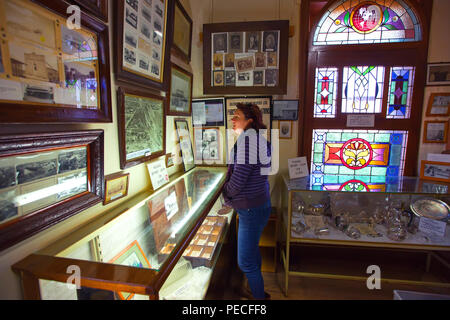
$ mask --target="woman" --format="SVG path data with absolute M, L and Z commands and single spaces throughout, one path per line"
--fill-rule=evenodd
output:
M 268 178 L 266 173 L 270 167 L 270 145 L 264 137 L 258 131 L 267 127 L 262 123 L 262 115 L 258 106 L 250 104 L 238 104 L 232 120 L 234 131 L 240 135 L 231 153 L 226 182 L 224 186 L 223 194 L 226 204 L 234 208 L 239 216 L 238 241 L 238 265 L 246 276 L 253 298 L 262 300 L 268 296 L 264 291 L 264 283 L 261 271 L 261 257 L 259 249 L 259 241 L 263 230 L 268 220 L 271 210 L 271 204 Z

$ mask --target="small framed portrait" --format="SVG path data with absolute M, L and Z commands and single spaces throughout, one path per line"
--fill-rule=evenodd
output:
M 251 31 L 253 32 L 246 32 L 246 52 L 257 52 L 261 51 L 261 32 L 257 32 Z
M 298 120 L 298 107 L 299 101 L 297 100 L 273 100 L 272 115 L 272 120 Z
M 258 71 L 253 71 L 253 85 L 256 86 L 260 86 L 264 85 L 264 70 L 260 70 Z
M 278 83 L 278 70 L 276 69 L 269 69 L 265 70 L 265 82 L 266 86 L 276 86 Z
M 116 173 L 106 176 L 105 177 L 105 197 L 103 203 L 105 205 L 110 203 L 114 201 L 127 196 L 128 195 L 129 177 L 129 173 Z
M 231 53 L 242 53 L 243 51 L 243 33 L 241 32 L 230 32 L 229 34 L 228 32 L 229 42 L 228 40 L 229 45 L 229 49 L 228 52 Z
M 234 68 L 235 66 L 235 57 L 234 53 L 227 53 L 229 54 L 225 54 L 225 68 Z
M 227 33 L 217 33 L 212 35 L 213 39 L 213 53 L 226 53 L 228 52 L 227 47 L 227 37 L 228 39 Z
M 420 178 L 422 179 L 438 181 L 450 183 L 450 163 L 445 162 L 429 161 L 423 160 L 421 161 Z
M 291 139 L 292 137 L 292 132 L 293 122 L 291 121 L 279 121 L 279 138 L 282 139 Z
M 224 68 L 224 55 L 221 53 L 216 53 L 215 55 L 214 53 L 214 57 L 213 66 L 214 70 L 223 70 Z
M 431 93 L 429 98 L 426 112 L 426 116 L 430 116 L 439 117 L 439 116 L 446 117 L 450 115 L 450 92 L 433 92 L 435 93 Z
M 425 121 L 424 124 L 424 130 L 423 143 L 447 143 L 448 121 Z
M 190 116 L 191 114 L 192 93 L 193 87 L 193 75 L 188 71 L 172 63 L 171 70 L 171 75 L 169 97 L 169 106 L 167 111 L 167 115 L 171 115 Z
M 233 70 L 226 70 L 225 73 L 225 85 L 228 86 L 235 86 L 236 84 L 236 72 Z
M 214 81 L 214 86 L 223 86 L 224 84 L 224 71 L 214 71 L 213 75 Z
M 427 76 L 426 85 L 450 85 L 450 62 L 445 62 L 447 63 L 436 63 L 428 64 L 427 69 Z
M 278 65 L 277 52 L 268 52 L 267 55 L 267 66 L 270 67 L 275 67 L 275 69 Z
M 166 154 L 165 158 L 165 162 L 166 168 L 170 168 L 170 167 L 174 166 L 174 159 L 173 154 Z
M 278 39 L 279 31 L 264 31 L 263 34 L 263 51 L 266 52 L 273 52 L 278 51 Z

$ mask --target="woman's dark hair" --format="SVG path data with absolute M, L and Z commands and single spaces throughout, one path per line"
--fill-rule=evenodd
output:
M 247 104 L 239 103 L 236 105 L 237 109 L 238 109 L 242 111 L 246 119 L 247 120 L 251 119 L 253 120 L 250 124 L 250 128 L 252 128 L 258 131 L 258 130 L 263 129 L 267 129 L 267 125 L 263 124 L 261 111 L 257 105 L 249 103 Z

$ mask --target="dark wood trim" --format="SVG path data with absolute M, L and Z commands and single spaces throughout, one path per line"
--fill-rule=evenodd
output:
M 124 69 L 122 65 L 123 59 L 123 37 L 124 27 L 123 23 L 124 19 L 124 8 L 125 0 L 115 0 L 113 3 L 115 39 L 115 65 L 116 81 L 118 85 L 130 85 L 136 87 L 136 86 L 148 89 L 163 91 L 167 90 L 169 84 L 170 72 L 170 54 L 173 41 L 174 0 L 166 0 L 167 6 L 167 18 L 165 26 L 166 27 L 164 51 L 162 58 L 164 65 L 160 71 L 162 74 L 162 80 L 155 80 Z
M 92 1 L 86 0 L 67 0 L 70 2 L 81 7 L 81 9 L 86 10 L 87 12 L 95 17 L 100 19 L 104 21 L 104 22 L 108 22 L 108 0 L 96 0 Z
M 117 98 L 118 116 L 119 144 L 120 166 L 122 170 L 151 160 L 157 158 L 166 154 L 165 144 L 166 136 L 166 113 L 165 113 L 167 102 L 167 98 L 159 96 L 138 88 L 132 89 L 126 86 L 122 86 L 118 88 Z M 126 140 L 125 133 L 126 135 L 125 120 L 125 95 L 132 95 L 157 100 L 162 102 L 162 115 L 163 135 L 162 139 L 163 143 L 163 150 L 153 153 L 148 156 L 141 156 L 141 157 L 129 160 L 126 159 Z
M 172 47 L 172 53 L 184 60 L 188 65 L 191 60 L 192 42 L 192 37 L 193 23 L 191 18 L 180 2 L 179 0 L 176 0 L 175 4 L 175 8 L 174 11 L 177 7 L 181 12 L 182 14 L 189 23 L 190 27 L 189 34 L 189 47 L 188 52 L 187 56 L 186 53 L 175 43 L 175 39 L 173 42 Z M 174 12 L 174 21 L 173 23 L 175 24 L 175 10 Z M 176 31 L 174 27 L 174 29 L 174 34 Z
M 90 186 L 89 190 L 85 192 L 35 211 L 31 213 L 12 220 L 0 226 L 0 251 L 1 251 L 40 232 L 102 201 L 104 196 L 104 172 L 103 168 L 104 158 L 104 135 L 103 130 L 91 130 L 87 131 L 63 132 L 0 136 L 0 157 L 6 157 L 15 154 L 24 154 L 61 148 L 83 146 L 87 146 L 88 150 L 88 178 Z
M 190 72 L 175 64 L 171 64 L 170 79 L 170 84 L 168 88 L 167 95 L 168 102 L 166 105 L 166 115 L 175 116 L 191 116 L 192 108 L 193 85 L 193 74 Z M 174 69 L 184 74 L 190 78 L 190 92 L 189 107 L 189 111 L 187 112 L 176 111 L 170 110 L 171 103 L 172 83 L 172 69 Z
M 226 23 L 203 24 L 203 94 L 286 94 L 287 90 L 288 47 L 289 35 L 289 20 L 279 20 L 275 21 L 240 22 Z M 221 32 L 236 32 L 259 31 L 270 31 L 273 30 L 280 30 L 279 49 L 279 57 L 278 66 L 279 64 L 278 82 L 277 86 L 254 86 L 226 87 L 228 86 L 219 87 L 211 85 L 211 59 L 211 37 L 212 33 Z
M 48 123 L 52 122 L 65 123 L 71 122 L 75 123 L 82 122 L 112 122 L 111 95 L 111 88 L 109 50 L 109 35 L 108 26 L 81 11 L 81 25 L 88 30 L 97 36 L 98 56 L 98 81 L 97 85 L 98 91 L 99 109 L 95 110 L 94 109 L 78 108 L 73 106 L 60 104 L 56 107 L 48 104 L 36 103 L 29 103 L 9 101 L 0 103 L 0 123 Z M 65 19 L 67 15 L 66 11 L 69 4 L 61 0 L 31 0 Z

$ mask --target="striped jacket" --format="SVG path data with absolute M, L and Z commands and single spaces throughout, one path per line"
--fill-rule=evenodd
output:
M 271 161 L 271 145 L 262 135 L 258 135 L 255 130 L 251 129 L 241 133 L 230 154 L 227 176 L 223 191 L 223 196 L 225 200 L 225 204 L 236 209 L 247 209 L 260 206 L 270 200 L 270 191 L 268 179 L 268 171 L 270 171 Z

